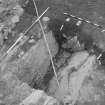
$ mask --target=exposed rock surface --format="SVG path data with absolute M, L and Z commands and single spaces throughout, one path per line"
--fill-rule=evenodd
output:
M 93 56 L 89 56 L 88 53 L 84 52 L 80 52 L 80 53 L 73 54 L 76 56 L 73 56 L 69 62 L 69 65 L 61 70 L 58 74 L 58 78 L 60 83 L 60 88 L 57 86 L 55 77 L 51 80 L 49 88 L 49 94 L 53 95 L 55 97 L 59 100 L 65 102 L 63 103 L 68 103 L 72 105 L 81 103 L 81 104 L 85 105 L 86 102 L 88 105 L 88 102 L 92 104 L 99 103 L 100 105 L 105 102 L 104 101 L 103 99 L 105 96 L 104 89 L 105 89 L 104 85 L 105 77 L 104 79 L 104 74 L 98 70 L 96 62 L 96 58 L 93 54 Z M 101 84 L 101 85 L 98 84 L 102 83 Z
M 3 75 L 0 80 L 0 104 L 3 105 L 1 104 L 6 105 L 23 105 L 38 104 L 43 105 L 44 102 L 45 105 L 48 104 L 54 104 L 56 103 L 58 105 L 58 102 L 52 97 L 51 97 L 44 93 L 44 91 L 40 90 L 36 90 L 31 88 L 31 87 L 27 85 L 27 83 L 22 82 L 18 80 L 18 79 L 15 75 L 10 72 L 8 72 L 4 74 Z
M 77 19 L 76 18 L 74 22 L 70 20 L 71 24 L 67 25 L 72 27 L 66 27 L 63 33 L 60 31 L 60 37 L 62 34 L 64 39 L 65 36 L 66 41 L 61 46 L 62 48 L 58 53 L 59 45 L 55 37 L 58 37 L 54 33 L 52 29 L 45 30 L 47 40 L 52 56 L 55 60 L 54 62 L 58 77 L 60 85 L 59 89 L 54 75 L 53 68 L 50 74 L 46 75 L 49 71 L 47 70 L 52 67 L 48 50 L 39 25 L 35 25 L 11 51 L 5 55 L 5 53 L 8 49 L 23 33 L 20 34 L 20 32 L 24 32 L 32 23 L 36 18 L 36 12 L 32 10 L 34 10 L 34 6 L 31 0 L 30 1 L 26 0 L 21 1 L 17 0 L 1 0 L 0 3 L 0 43 L 1 47 L 0 60 L 0 105 L 37 105 L 35 104 L 42 105 L 58 105 L 57 100 L 65 104 L 75 105 L 75 104 L 79 105 L 83 105 L 87 104 L 91 105 L 102 105 L 105 103 L 104 98 L 105 100 L 105 92 L 104 87 L 105 80 L 104 73 L 104 68 L 102 68 L 97 56 L 94 52 L 95 52 L 93 48 L 93 42 L 100 48 L 102 49 L 98 52 L 105 51 L 104 33 L 101 32 L 101 29 L 98 29 L 92 25 L 83 22 L 82 26 L 80 26 L 81 32 L 75 32 Z M 51 19 L 57 19 L 57 21 L 64 22 L 64 17 L 63 13 L 66 12 L 69 14 L 73 14 L 82 18 L 86 19 L 103 26 L 104 28 L 104 14 L 102 10 L 104 10 L 104 1 L 92 0 L 85 1 L 81 0 L 75 0 L 77 1 L 69 0 L 36 0 L 36 4 L 38 5 L 39 15 L 49 6 L 50 10 L 44 15 Z M 47 93 L 52 96 L 49 96 L 41 90 L 35 88 L 40 88 L 47 89 Z M 55 21 L 55 26 L 53 26 L 54 29 L 60 30 L 59 23 L 58 25 Z M 42 82 L 47 78 L 47 86 Z M 63 34 L 67 34 L 73 37 L 68 37 Z M 47 77 L 51 75 L 50 79 L 49 81 Z M 59 39 L 61 43 L 62 44 L 62 40 Z M 81 43 L 77 42 L 80 41 Z M 34 87 L 35 89 L 31 88 Z M 56 99 L 52 98 L 55 97 Z M 69 51 L 66 50 L 69 49 Z

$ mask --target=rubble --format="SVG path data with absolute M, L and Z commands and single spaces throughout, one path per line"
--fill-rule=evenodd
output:
M 87 28 L 82 26 L 83 21 L 75 21 L 79 18 L 74 19 L 62 17 L 62 19 L 56 18 L 52 18 L 45 15 L 41 20 L 50 52 L 51 52 L 52 59 L 51 59 L 40 27 L 38 23 L 30 29 L 26 35 L 23 34 L 24 30 L 37 18 L 32 15 L 36 15 L 36 12 L 28 10 L 28 11 L 23 9 L 30 8 L 25 7 L 33 3 L 27 0 L 22 1 L 16 0 L 0 0 L 0 43 L 1 47 L 0 54 L 0 105 L 63 105 L 61 104 L 68 105 L 83 105 L 87 104 L 92 105 L 94 104 L 103 105 L 105 96 L 105 76 L 104 68 L 102 68 L 97 57 L 99 53 L 102 53 L 104 57 L 104 53 L 101 49 L 98 53 L 95 48 L 99 47 L 103 49 L 105 48 L 101 42 L 105 40 L 101 38 L 97 34 L 93 39 L 84 33 L 80 32 Z M 11 47 L 20 36 L 23 35 L 21 39 L 18 44 L 8 51 L 8 47 L 7 46 Z M 93 46 L 94 40 L 95 38 L 95 43 L 100 40 L 100 46 L 96 46 L 93 50 Z M 58 5 L 61 0 L 55 2 L 51 1 L 51 3 Z M 58 77 L 58 78 L 54 74 L 53 67 L 51 66 L 55 66 L 55 71 Z M 10 45 L 4 41 L 10 41 L 11 45 Z M 70 4 L 67 0 L 66 2 L 66 6 Z M 53 59 L 54 65 L 51 65 L 51 61 Z M 100 33 L 97 29 L 94 33 Z M 26 2 L 21 5 L 20 6 L 20 2 Z M 49 29 L 49 24 L 51 21 L 51 26 Z M 90 28 L 87 32 L 91 31 L 91 26 Z M 57 82 L 61 85 L 58 87 Z M 68 23 L 64 24 L 65 20 Z M 20 33 L 21 29 L 23 32 Z M 102 34 L 100 35 L 104 38 Z M 7 51 L 9 53 L 4 53 Z M 51 14 L 53 14 L 53 16 L 55 12 Z M 63 26 L 63 31 L 62 29 Z
M 21 8 L 21 4 L 20 6 L 17 0 L 11 1 L 13 0 L 1 0 L 0 3 L 1 1 L 0 8 L 1 8 L 0 11 L 0 32 L 1 42 L 0 46 L 3 46 L 4 44 L 4 40 L 7 40 L 8 38 L 9 37 L 15 34 L 14 33 L 12 30 L 16 25 L 16 22 L 17 24 L 20 20 L 20 16 L 21 17 L 24 11 L 22 7 Z

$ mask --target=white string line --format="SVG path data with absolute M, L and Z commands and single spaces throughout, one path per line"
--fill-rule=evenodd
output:
M 11 47 L 7 50 L 7 54 L 11 53 L 10 52 L 15 46 L 23 37 L 23 34 L 22 34 Z
M 44 14 L 48 11 L 50 7 L 49 7 L 36 19 L 35 22 L 23 33 L 25 34 L 38 22 Z
M 55 75 L 58 87 L 60 88 L 60 83 L 59 83 L 56 71 L 54 64 L 52 55 L 48 44 L 44 30 L 41 22 L 39 18 L 39 24 L 41 28 L 44 38 L 46 45 L 46 46 L 48 50 L 51 61 L 54 73 L 54 75 Z M 34 0 L 33 1 L 35 8 L 35 10 L 37 14 L 37 17 L 39 17 L 39 15 L 38 11 L 37 6 Z
M 72 17 L 73 18 L 75 18 L 79 20 L 92 25 L 98 28 L 98 29 L 102 29 L 101 32 L 105 32 L 105 27 L 101 25 L 100 25 L 97 23 L 92 22 L 92 21 L 81 18 L 72 14 L 65 13 L 63 14 L 68 15 Z
M 48 10 L 50 8 L 48 7 L 37 19 L 33 22 L 31 26 L 28 27 L 30 28 L 26 29 L 27 30 L 23 33 L 20 33 L 21 35 L 12 46 L 8 49 L 6 53 L 9 54 L 9 53 L 15 46 L 24 36 L 26 33 L 27 35 L 27 33 L 39 20 Z

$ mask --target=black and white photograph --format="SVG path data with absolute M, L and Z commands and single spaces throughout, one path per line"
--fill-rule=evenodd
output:
M 105 0 L 0 0 L 0 105 L 105 105 Z

